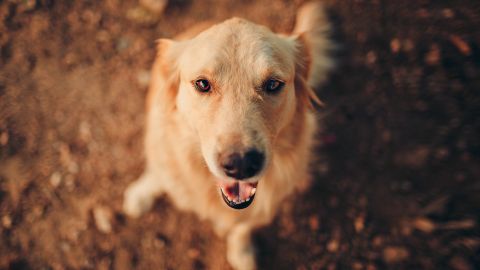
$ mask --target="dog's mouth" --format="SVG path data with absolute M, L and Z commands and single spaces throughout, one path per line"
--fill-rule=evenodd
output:
M 219 182 L 220 191 L 224 201 L 230 207 L 236 209 L 243 209 L 247 207 L 252 203 L 256 193 L 257 182 L 253 183 L 233 180 L 223 181 Z

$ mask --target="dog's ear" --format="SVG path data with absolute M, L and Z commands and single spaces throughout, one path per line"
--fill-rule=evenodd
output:
M 165 109 L 173 110 L 176 108 L 175 101 L 178 91 L 179 85 L 179 74 L 177 64 L 177 60 L 181 52 L 180 43 L 169 39 L 159 39 L 157 42 L 157 54 L 152 68 L 150 88 L 147 98 L 147 110 L 151 109 L 153 103 L 160 103 Z
M 313 61 L 312 48 L 305 34 L 301 34 L 294 39 L 295 43 L 296 51 L 296 55 L 295 76 L 294 81 L 297 97 L 302 103 L 306 104 L 309 108 L 313 109 L 315 103 L 316 104 L 323 107 L 324 103 L 318 98 L 312 86 L 319 86 L 312 84 L 312 80 L 313 76 L 319 76 L 311 73 L 319 71 L 312 70 Z
M 319 103 L 319 99 L 316 96 L 312 88 L 318 88 L 326 81 L 329 71 L 335 66 L 331 54 L 335 47 L 329 36 L 331 28 L 329 20 L 323 4 L 318 1 L 312 1 L 300 7 L 298 11 L 294 30 L 293 31 L 293 38 L 296 44 L 297 52 L 298 87 L 305 88 L 304 97 L 311 105 L 313 100 L 313 102 Z

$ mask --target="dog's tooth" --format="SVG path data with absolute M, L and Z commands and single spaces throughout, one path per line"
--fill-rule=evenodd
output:
M 250 194 L 253 195 L 256 193 L 256 188 L 252 188 Z
M 249 196 L 246 200 L 246 202 L 250 201 L 250 197 Z

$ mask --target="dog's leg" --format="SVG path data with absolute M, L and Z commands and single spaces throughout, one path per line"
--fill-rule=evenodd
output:
M 128 216 L 136 218 L 140 216 L 149 210 L 150 210 L 154 202 L 155 198 L 159 196 L 163 191 L 161 180 L 152 173 L 145 171 L 141 177 L 137 180 L 129 185 L 124 194 L 123 210 Z
M 252 270 L 256 269 L 256 251 L 252 241 L 252 226 L 246 222 L 241 224 L 237 225 L 232 229 L 228 235 L 227 242 L 227 258 L 232 267 L 237 270 Z

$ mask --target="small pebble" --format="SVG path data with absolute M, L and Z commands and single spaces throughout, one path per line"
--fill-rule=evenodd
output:
M 412 40 L 410 39 L 406 39 L 402 41 L 402 46 L 404 50 L 404 51 L 408 52 L 413 50 L 414 48 L 414 44 Z
M 153 13 L 158 15 L 162 13 L 163 13 L 164 10 L 168 3 L 168 1 L 166 0 L 140 0 L 139 2 L 144 8 Z
M 375 247 L 379 247 L 383 245 L 383 241 L 384 242 L 382 237 L 380 236 L 375 236 L 372 241 L 372 245 Z
M 112 231 L 111 220 L 113 216 L 111 210 L 105 207 L 95 207 L 93 210 L 93 214 L 96 226 L 98 230 L 104 233 L 109 233 Z
M 2 132 L 0 136 L 0 146 L 1 144 L 3 146 L 7 144 L 9 139 L 8 132 L 4 131 L 6 132 Z
M 362 231 L 364 231 L 363 230 L 365 226 L 365 219 L 363 215 L 359 215 L 361 216 L 356 217 L 354 221 L 354 227 L 356 232 L 358 233 Z
M 192 259 L 195 259 L 199 257 L 200 256 L 200 252 L 199 250 L 194 248 L 189 248 L 187 252 L 187 256 Z
M 438 45 L 437 44 L 433 44 L 432 46 L 431 44 L 430 51 L 426 54 L 425 58 L 425 62 L 430 65 L 436 65 L 439 63 L 440 59 L 440 49 Z
M 84 121 L 82 121 L 79 126 L 79 134 L 80 140 L 82 140 L 84 142 L 88 142 L 90 141 L 92 137 L 90 125 L 88 122 Z
M 62 178 L 61 174 L 59 173 L 61 172 L 54 172 L 50 177 L 50 184 L 54 187 L 56 188 L 57 187 L 61 184 Z
M 310 215 L 309 222 L 309 226 L 312 232 L 313 231 L 317 231 L 319 228 L 319 221 L 317 216 L 313 215 L 311 217 Z
M 395 38 L 396 39 L 392 39 L 390 43 L 390 47 L 392 52 L 394 53 L 398 53 L 401 47 L 401 43 L 399 39 Z
M 409 258 L 410 255 L 408 250 L 406 248 L 402 247 L 398 247 L 390 246 L 391 247 L 386 247 L 383 252 L 383 258 L 386 263 L 397 263 L 405 260 Z
M 12 220 L 11 220 L 10 216 L 6 215 L 2 217 L 2 226 L 7 229 L 10 229 L 12 224 Z
M 444 18 L 453 18 L 455 14 L 454 13 L 452 9 L 446 8 L 442 10 L 442 14 Z
M 127 49 L 131 46 L 131 40 L 129 38 L 125 37 L 120 37 L 117 42 L 116 44 L 116 48 L 118 52 L 121 52 Z
M 327 249 L 328 251 L 333 253 L 337 252 L 339 248 L 339 244 L 338 240 L 334 239 L 332 239 L 327 245 Z
M 157 22 L 159 18 L 158 15 L 153 13 L 145 8 L 141 6 L 139 6 L 128 10 L 126 16 L 128 19 L 134 22 L 142 25 L 149 26 L 153 25 Z
M 376 61 L 377 60 L 377 56 L 375 52 L 373 51 L 369 51 L 366 56 L 366 63 L 370 65 L 374 64 Z
M 362 263 L 358 262 L 354 262 L 352 265 L 352 269 L 357 270 L 359 270 L 364 269 L 364 265 L 363 267 Z
M 65 186 L 69 192 L 73 192 L 75 188 L 75 179 L 73 175 L 69 174 L 65 176 L 64 180 Z
M 110 33 L 108 31 L 104 30 L 101 30 L 97 32 L 96 36 L 96 40 L 99 42 L 106 42 L 110 41 L 111 37 Z
M 19 5 L 17 8 L 17 12 L 19 12 L 19 13 L 31 11 L 35 9 L 37 2 L 37 0 L 23 0 L 21 1 L 17 1 L 21 3 Z
M 64 63 L 68 65 L 68 66 L 72 66 L 79 62 L 79 59 L 78 55 L 73 52 L 70 52 L 66 54 L 64 58 Z

